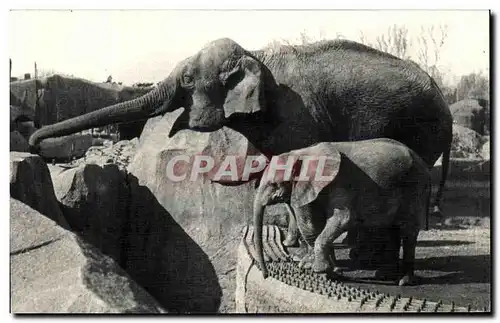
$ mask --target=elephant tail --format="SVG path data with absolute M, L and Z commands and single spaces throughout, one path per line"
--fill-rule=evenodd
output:
M 444 189 L 445 183 L 447 179 L 450 163 L 450 154 L 451 150 L 452 138 L 448 139 L 445 150 L 443 151 L 442 164 L 442 170 L 441 168 L 442 173 L 441 178 L 434 202 L 433 210 L 432 214 L 441 215 L 440 205 Z
M 426 187 L 427 187 L 427 193 L 425 207 L 425 231 L 429 230 L 429 224 L 430 208 L 430 204 L 432 193 L 432 180 L 431 176 L 429 176 Z
M 444 189 L 445 184 L 448 174 L 450 162 L 450 155 L 453 137 L 453 119 L 452 115 L 445 98 L 440 88 L 434 79 L 429 75 L 431 81 L 436 91 L 445 114 L 444 118 L 448 121 L 442 125 L 446 128 L 444 133 L 445 138 L 444 149 L 442 155 L 442 173 L 441 178 L 434 202 L 432 214 L 442 216 L 442 213 L 440 209 L 440 205 Z

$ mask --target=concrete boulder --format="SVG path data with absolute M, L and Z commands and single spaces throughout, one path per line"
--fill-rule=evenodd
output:
M 68 228 L 68 225 L 62 213 L 55 195 L 51 176 L 47 166 L 41 157 L 27 153 L 17 152 L 10 152 L 10 195 L 11 197 L 24 203 L 55 221 L 63 227 Z
M 123 86 L 118 84 L 93 82 L 80 78 L 57 74 L 55 74 L 35 80 L 35 79 L 10 83 L 11 98 L 12 104 L 22 102 L 31 110 L 35 121 L 41 126 L 51 124 L 97 110 L 112 104 L 129 100 L 148 92 L 150 88 Z M 38 98 L 38 106 L 36 103 Z
M 24 152 L 28 152 L 29 151 L 29 147 L 28 142 L 22 135 L 19 131 L 15 130 L 10 132 L 10 151 Z
M 10 107 L 10 119 L 11 125 L 15 122 L 20 120 L 25 121 L 33 120 L 34 118 L 34 114 L 33 110 L 32 110 L 21 102 L 17 103 L 21 105 L 15 105 L 11 104 Z M 13 98 L 10 99 L 16 102 Z M 12 96 L 12 92 L 11 95 Z
M 23 122 L 17 122 L 16 127 L 17 131 L 19 131 L 22 135 L 22 136 L 28 140 L 29 138 L 37 129 L 34 125 L 34 122 L 32 121 L 25 121 Z
M 11 312 L 16 313 L 120 313 L 161 313 L 165 312 L 152 297 L 139 286 L 110 258 L 101 254 L 98 250 L 83 242 L 80 238 L 56 225 L 57 224 L 27 205 L 11 198 L 10 203 L 11 212 L 10 221 L 10 262 Z
M 453 124 L 453 137 L 451 151 L 451 158 L 475 158 L 479 157 L 481 147 L 483 143 L 483 138 L 480 134 L 473 130 L 456 124 Z
M 10 151 L 14 151 L 27 152 L 29 149 L 28 141 L 29 137 L 36 129 L 32 120 L 33 116 L 32 112 L 29 108 L 21 106 L 10 105 Z
M 133 140 L 123 140 L 118 142 L 114 144 L 110 140 L 103 142 L 102 146 L 94 146 L 87 150 L 84 158 L 75 162 L 79 164 L 86 163 L 95 163 L 99 164 L 108 162 L 116 164 L 120 169 L 126 169 L 135 154 L 138 143 L 138 138 L 134 138 Z
M 481 157 L 486 160 L 490 160 L 491 156 L 490 146 L 490 142 L 489 137 L 486 142 L 485 142 L 481 148 Z
M 50 138 L 43 140 L 40 144 L 40 155 L 47 159 L 63 160 L 65 161 L 70 160 L 73 158 L 78 158 L 83 157 L 88 149 L 94 144 L 94 140 L 91 134 L 74 134 L 72 135 L 55 138 Z
M 72 231 L 116 261 L 119 265 L 123 265 L 123 253 L 126 246 L 124 234 L 127 227 L 128 216 L 127 211 L 127 206 L 129 198 L 129 192 L 125 173 L 113 164 L 85 164 L 74 168 L 66 169 L 59 166 L 50 166 L 56 196 L 61 205 L 61 209 Z
M 128 168 L 132 204 L 128 210 L 133 218 L 131 232 L 139 232 L 130 243 L 133 247 L 128 256 L 129 261 L 147 255 L 146 261 L 134 268 L 127 266 L 135 273 L 129 273 L 157 299 L 172 300 L 171 306 L 179 311 L 211 312 L 216 311 L 227 312 L 234 311 L 234 280 L 237 244 L 243 228 L 252 215 L 252 205 L 255 187 L 254 181 L 233 185 L 229 185 L 212 182 L 214 172 L 198 177 L 193 181 L 188 180 L 191 167 L 188 163 L 184 169 L 188 179 L 176 182 L 167 177 L 167 164 L 176 156 L 183 155 L 192 156 L 201 154 L 215 157 L 218 163 L 226 156 L 236 156 L 238 170 L 246 156 L 260 156 L 259 152 L 240 134 L 228 128 L 209 133 L 202 133 L 186 130 L 181 131 L 169 139 L 168 135 L 181 110 L 166 115 L 149 120 L 144 129 L 134 158 Z
M 465 99 L 460 101 L 456 102 L 450 106 L 450 110 L 453 116 L 453 118 L 457 124 L 475 131 L 481 135 L 483 135 L 487 132 L 489 132 L 489 106 L 488 108 L 489 103 L 487 100 L 481 99 Z
M 10 82 L 10 97 L 11 113 L 11 117 L 16 118 L 18 114 L 14 110 L 13 112 L 12 106 L 15 106 L 17 111 L 31 120 L 36 121 L 39 111 L 36 110 L 37 100 L 40 96 L 41 92 L 42 84 L 41 80 L 30 79 L 28 80 L 22 80 L 18 81 Z
M 382 313 L 463 312 L 478 311 L 467 306 L 461 299 L 461 306 L 455 304 L 453 299 L 446 299 L 449 295 L 441 288 L 436 294 L 436 289 L 429 285 L 418 286 L 420 294 L 415 294 L 415 290 L 403 289 L 398 286 L 389 286 L 352 283 L 360 278 L 360 273 L 345 273 L 348 279 L 344 281 L 329 278 L 328 275 L 315 274 L 309 269 L 299 269 L 297 262 L 292 262 L 287 253 L 288 249 L 281 244 L 280 231 L 276 226 L 263 226 L 263 245 L 269 276 L 265 279 L 256 261 L 256 249 L 253 243 L 254 228 L 250 226 L 245 231 L 238 249 L 236 308 L 238 313 L 302 313 L 306 314 L 321 313 Z M 336 250 L 336 256 L 339 260 L 339 254 L 341 250 Z M 474 296 L 481 298 L 481 291 Z M 440 300 L 444 295 L 445 301 Z M 364 289 L 369 286 L 371 290 Z M 422 298 L 424 294 L 426 299 Z

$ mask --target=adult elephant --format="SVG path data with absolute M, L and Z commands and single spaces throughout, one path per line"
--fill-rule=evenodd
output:
M 226 38 L 211 42 L 194 55 L 178 63 L 169 76 L 152 91 L 138 98 L 44 127 L 33 134 L 28 142 L 35 152 L 40 141 L 46 138 L 66 135 L 93 127 L 154 117 L 183 107 L 184 111 L 176 121 L 170 136 L 182 129 L 190 129 L 203 132 L 216 130 L 226 125 L 242 133 L 265 154 L 273 155 L 309 146 L 320 141 L 349 141 L 385 137 L 401 141 L 419 154 L 430 169 L 443 153 L 442 176 L 438 192 L 434 203 L 437 211 L 447 174 L 452 133 L 452 116 L 440 90 L 432 78 L 415 64 L 355 42 L 343 40 L 326 41 L 304 46 L 288 46 L 278 49 L 248 51 L 232 40 Z

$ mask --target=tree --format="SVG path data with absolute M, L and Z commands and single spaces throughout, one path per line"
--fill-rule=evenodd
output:
M 456 97 L 457 101 L 468 98 L 481 99 L 489 99 L 489 77 L 483 75 L 481 71 L 480 73 L 471 73 L 467 75 L 463 75 L 460 80 L 457 86 L 457 92 Z
M 389 27 L 386 34 L 379 35 L 375 38 L 375 42 L 370 42 L 365 36 L 363 32 L 361 32 L 360 39 L 361 43 L 393 55 L 402 59 L 409 59 L 408 50 L 411 46 L 411 39 L 408 38 L 408 29 L 404 25 L 400 26 L 395 24 L 395 25 Z
M 37 72 L 37 78 L 50 76 L 56 74 L 56 71 L 52 69 L 38 69 Z
M 440 54 L 448 34 L 448 25 L 439 25 L 438 29 L 433 25 L 427 28 L 421 27 L 421 32 L 417 40 L 419 47 L 417 53 L 417 60 L 419 64 L 436 82 L 441 88 L 444 86 L 443 77 L 443 73 L 439 70 L 438 66 L 440 59 Z
M 360 36 L 360 42 L 366 45 L 388 53 L 405 60 L 412 59 L 410 52 L 416 53 L 415 61 L 428 73 L 434 78 L 436 82 L 440 87 L 444 87 L 443 74 L 438 67 L 440 57 L 440 53 L 445 43 L 447 36 L 447 25 L 440 25 L 437 29 L 434 25 L 426 28 L 422 25 L 420 34 L 416 40 L 418 48 L 412 51 L 414 43 L 413 39 L 409 37 L 407 28 L 403 25 L 395 25 L 389 27 L 386 33 L 376 37 L 374 42 L 370 41 L 361 31 Z
M 446 102 L 450 105 L 456 102 L 457 92 L 457 88 L 454 86 L 441 85 L 440 87 L 444 97 L 445 97 Z

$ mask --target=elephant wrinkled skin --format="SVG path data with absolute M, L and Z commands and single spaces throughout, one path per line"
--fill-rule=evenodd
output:
M 442 93 L 432 78 L 415 64 L 352 41 L 342 40 L 325 41 L 303 46 L 286 46 L 277 50 L 247 51 L 231 39 L 224 38 L 211 42 L 194 55 L 178 63 L 168 77 L 153 90 L 140 97 L 44 127 L 33 134 L 29 141 L 32 151 L 37 151 L 39 142 L 46 138 L 68 135 L 89 128 L 154 117 L 184 107 L 185 111 L 177 120 L 170 135 L 187 128 L 200 131 L 212 131 L 225 125 L 242 133 L 266 155 L 275 155 L 295 149 L 303 148 L 322 141 L 351 141 L 386 137 L 400 141 L 419 154 L 430 169 L 443 153 L 443 175 L 434 205 L 439 205 L 448 167 L 450 145 L 452 138 L 452 118 Z
M 417 239 L 420 229 L 426 227 L 431 185 L 431 176 L 427 166 L 417 154 L 402 144 L 393 140 L 381 138 L 354 142 L 322 143 L 306 148 L 292 151 L 278 156 L 281 160 L 293 163 L 295 171 L 290 178 L 286 178 L 268 166 L 260 182 L 254 201 L 254 244 L 257 250 L 257 260 L 261 266 L 264 277 L 268 276 L 263 258 L 262 231 L 264 208 L 277 202 L 287 203 L 290 217 L 287 241 L 292 242 L 296 237 L 297 228 L 310 249 L 310 253 L 301 261 L 301 266 L 312 259 L 312 271 L 320 273 L 330 271 L 335 263 L 333 243 L 342 233 L 356 226 L 369 227 L 395 227 L 399 229 L 403 245 L 403 276 L 398 284 L 405 285 L 413 282 L 413 268 Z M 325 166 L 319 173 L 331 178 L 319 180 L 311 175 L 308 180 L 300 177 L 310 167 L 303 162 L 305 156 L 328 156 Z M 314 168 L 312 174 L 318 174 Z M 332 254 L 334 260 L 329 262 Z M 398 241 L 398 257 L 400 241 Z

